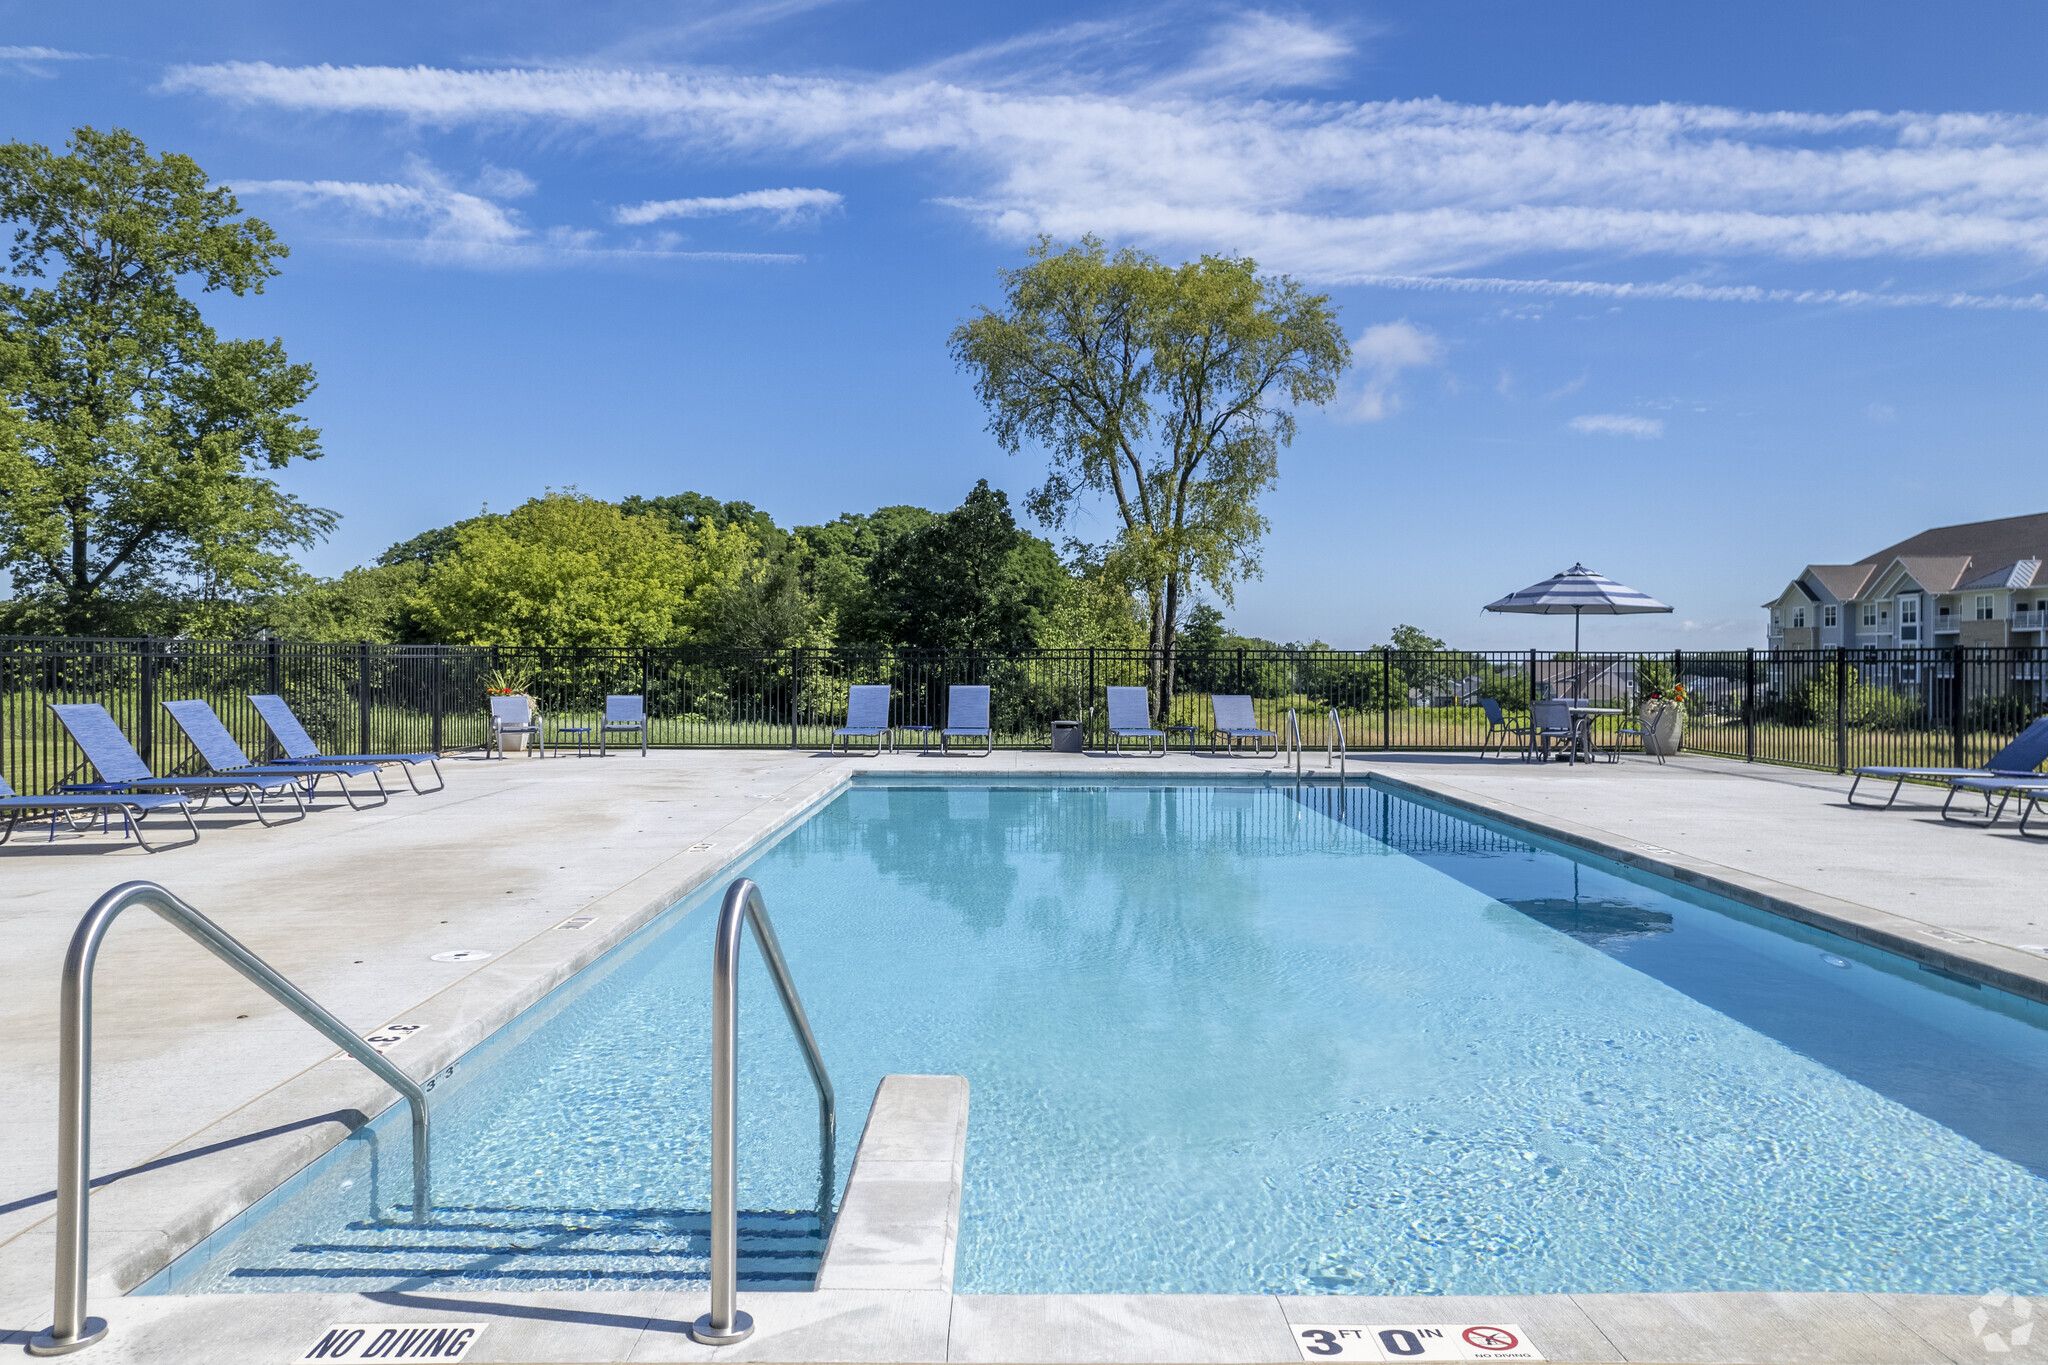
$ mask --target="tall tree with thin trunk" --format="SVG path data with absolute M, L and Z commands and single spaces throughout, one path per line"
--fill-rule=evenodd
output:
M 1154 702 L 1162 713 L 1172 700 L 1174 647 L 1180 614 L 1192 587 L 1204 584 L 1228 604 L 1239 580 L 1259 574 L 1259 543 L 1268 526 L 1257 500 L 1277 479 L 1279 450 L 1294 438 L 1296 407 L 1329 402 L 1350 356 L 1328 296 L 1308 293 L 1288 277 L 1261 276 L 1251 259 L 1211 255 L 1174 267 L 1128 247 L 1112 253 L 1092 235 L 1066 248 L 1041 238 L 1026 266 L 1002 273 L 1005 298 L 1001 309 L 982 308 L 950 336 L 953 357 L 973 378 L 993 435 L 1013 455 L 1027 443 L 1043 447 L 1051 458 L 1046 482 L 1026 499 L 1029 512 L 1049 528 L 1068 527 L 1086 499 L 1111 501 L 1120 525 L 1103 549 L 1105 568 L 1141 593 L 1149 610 Z
M 219 598 L 277 588 L 297 578 L 285 548 L 310 542 L 332 527 L 334 516 L 285 494 L 257 471 L 320 455 L 317 432 L 295 411 L 316 385 L 311 367 L 290 362 L 278 340 L 222 340 L 183 291 L 259 293 L 287 250 L 263 221 L 242 217 L 232 192 L 212 185 L 190 157 L 153 154 L 128 131 L 80 128 L 64 154 L 22 141 L 0 145 L 0 218 L 14 228 L 7 275 L 0 278 L 0 390 L 13 417 L 0 437 L 0 560 L 31 607 L 28 623 L 69 633 L 118 629 L 132 620 L 122 605 L 150 595 Z

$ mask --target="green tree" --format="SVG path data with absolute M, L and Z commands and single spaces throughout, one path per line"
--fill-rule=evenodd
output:
M 1048 527 L 1067 526 L 1084 494 L 1112 499 L 1120 527 L 1104 558 L 1109 570 L 1142 591 L 1150 615 L 1149 644 L 1155 653 L 1153 698 L 1162 711 L 1171 703 L 1174 647 L 1182 602 L 1199 583 L 1229 604 L 1237 580 L 1259 573 L 1259 542 L 1267 526 L 1257 499 L 1277 478 L 1278 452 L 1295 434 L 1294 407 L 1329 402 L 1350 356 L 1328 296 L 1307 294 L 1292 279 L 1260 276 L 1251 259 L 1209 255 L 1173 268 L 1128 247 L 1112 255 L 1098 239 L 1062 249 L 1042 238 L 1025 267 L 1005 272 L 1002 311 L 983 308 L 950 336 L 952 355 L 972 376 L 998 442 L 1014 454 L 1028 441 L 1045 447 L 1051 459 L 1047 480 L 1026 502 L 1032 515 Z
M 736 525 L 748 531 L 765 555 L 778 560 L 785 552 L 788 534 L 777 525 L 769 514 L 744 501 L 721 502 L 706 495 L 687 491 L 680 494 L 655 497 L 629 496 L 621 501 L 620 507 L 627 515 L 652 515 L 666 520 L 672 530 L 688 539 L 708 526 L 722 529 Z
M 1046 614 L 1061 601 L 1067 574 L 1050 544 L 1017 528 L 1005 494 L 979 481 L 957 510 L 934 517 L 927 526 L 888 541 L 870 564 L 869 592 L 860 615 L 847 625 L 856 639 L 916 647 L 1015 650 L 1034 647 L 1045 624 Z
M 324 536 L 336 518 L 284 493 L 257 471 L 319 456 L 318 434 L 295 411 L 316 385 L 311 368 L 290 362 L 278 340 L 222 340 L 183 291 L 259 293 L 287 252 L 266 223 L 241 216 L 237 200 L 184 155 L 154 156 L 127 131 L 79 128 L 64 155 L 23 141 L 0 145 L 0 217 L 14 226 L 7 279 L 0 281 L 0 381 L 14 415 L 0 474 L 0 560 L 45 627 L 70 633 L 119 630 L 134 620 L 131 605 L 182 591 L 219 601 L 288 585 L 297 576 L 286 550 Z
M 414 563 L 429 569 L 438 560 L 452 555 L 458 547 L 461 532 L 468 527 L 487 521 L 502 519 L 500 515 L 486 511 L 477 517 L 463 520 L 444 527 L 431 529 L 390 547 L 375 561 L 380 567 Z
M 708 541 L 687 541 L 656 516 L 627 516 L 618 506 L 568 491 L 535 498 L 500 519 L 479 519 L 462 528 L 454 554 L 436 561 L 407 605 L 434 639 L 449 643 L 531 645 L 639 645 L 669 643 L 692 636 L 719 585 L 737 573 L 745 535 L 707 530 Z

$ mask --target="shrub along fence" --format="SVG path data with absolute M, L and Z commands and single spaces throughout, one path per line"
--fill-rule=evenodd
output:
M 645 696 L 652 744 L 674 747 L 825 747 L 845 716 L 850 684 L 890 683 L 897 725 L 940 725 L 949 683 L 989 684 L 999 747 L 1044 747 L 1053 719 L 1082 720 L 1091 746 L 1107 743 L 1102 687 L 1151 684 L 1161 662 L 1147 651 L 1076 650 L 1009 653 L 864 648 L 764 650 L 710 648 L 482 647 L 196 640 L 0 637 L 0 771 L 21 793 L 45 793 L 82 763 L 47 704 L 82 700 L 106 705 L 157 773 L 193 771 L 197 760 L 159 703 L 193 696 L 209 701 L 253 757 L 274 752 L 247 694 L 282 694 L 329 753 L 480 748 L 488 730 L 485 682 L 494 669 L 525 673 L 550 726 L 589 723 L 611 692 Z M 1290 708 L 1310 749 L 1324 749 L 1340 725 L 1349 750 L 1477 750 L 1488 734 L 1481 698 L 1524 718 L 1532 698 L 1577 697 L 1633 714 L 1643 697 L 1681 682 L 1687 690 L 1686 748 L 1723 756 L 1836 770 L 1875 764 L 1967 765 L 1982 761 L 2048 707 L 2048 650 L 2014 647 L 1566 654 L 1531 651 L 1180 651 L 1173 661 L 1173 698 L 1158 724 L 1177 727 L 1174 744 L 1208 740 L 1210 692 L 1250 693 L 1263 726 L 1284 735 Z M 1595 731 L 1604 743 L 1628 718 L 1604 717 Z

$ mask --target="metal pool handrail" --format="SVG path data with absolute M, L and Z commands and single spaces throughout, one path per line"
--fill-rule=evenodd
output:
M 1330 707 L 1328 715 L 1330 726 L 1330 749 L 1326 759 L 1326 767 L 1329 767 L 1333 756 L 1339 768 L 1341 777 L 1346 774 L 1347 743 L 1339 711 L 1336 707 Z
M 1294 757 L 1296 776 L 1299 777 L 1301 772 L 1301 757 L 1303 745 L 1296 710 L 1290 707 L 1285 714 L 1289 733 L 1289 745 Z
M 833 1088 L 756 882 L 742 877 L 730 883 L 723 900 L 714 940 L 712 1071 L 711 1310 L 695 1320 L 690 1330 L 693 1339 L 708 1345 L 727 1345 L 746 1339 L 755 1327 L 750 1315 L 737 1309 L 736 1052 L 736 1017 L 739 947 L 744 928 L 750 923 L 819 1095 L 820 1173 L 819 1212 L 822 1234 L 829 1232 L 836 1124 Z
M 411 1108 L 413 1147 L 413 1221 L 424 1222 L 429 1206 L 429 1125 L 425 1091 L 350 1029 L 205 916 L 156 883 L 136 881 L 113 887 L 96 901 L 77 926 L 64 959 L 60 1003 L 59 1122 L 54 1313 L 52 1328 L 32 1338 L 27 1351 L 40 1356 L 63 1354 L 90 1345 L 106 1335 L 106 1322 L 85 1315 L 88 1235 L 92 974 L 100 944 L 118 916 L 133 904 L 146 905 L 339 1046 L 404 1096 Z

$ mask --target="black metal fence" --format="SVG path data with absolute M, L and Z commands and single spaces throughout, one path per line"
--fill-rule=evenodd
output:
M 591 723 L 609 693 L 644 695 L 653 745 L 716 747 L 825 747 L 844 718 L 851 684 L 889 683 L 899 726 L 942 724 L 949 684 L 989 684 L 998 746 L 1043 747 L 1054 719 L 1082 720 L 1091 746 L 1107 742 L 1102 688 L 1155 683 L 1159 661 L 1144 651 L 1074 650 L 1004 654 L 970 651 L 549 647 L 532 648 L 0 637 L 0 772 L 21 793 L 45 793 L 83 762 L 47 704 L 82 700 L 106 705 L 156 772 L 188 771 L 197 760 L 158 703 L 192 697 L 207 699 L 253 757 L 273 752 L 247 694 L 280 693 L 329 753 L 480 747 L 488 728 L 485 682 L 495 669 L 525 675 L 551 730 Z M 1736 758 L 1838 770 L 1871 764 L 1976 764 L 2048 708 L 2048 650 L 2005 648 L 1558 654 L 1530 651 L 1184 651 L 1174 658 L 1171 701 L 1156 721 L 1178 746 L 1209 739 L 1209 693 L 1250 693 L 1263 727 L 1285 735 L 1291 709 L 1309 748 L 1324 748 L 1340 725 L 1349 750 L 1477 750 L 1488 738 L 1487 700 L 1514 720 L 1538 697 L 1576 697 L 1618 712 L 1595 725 L 1600 742 L 1616 741 L 1645 696 L 1679 681 L 1687 690 L 1686 748 Z

